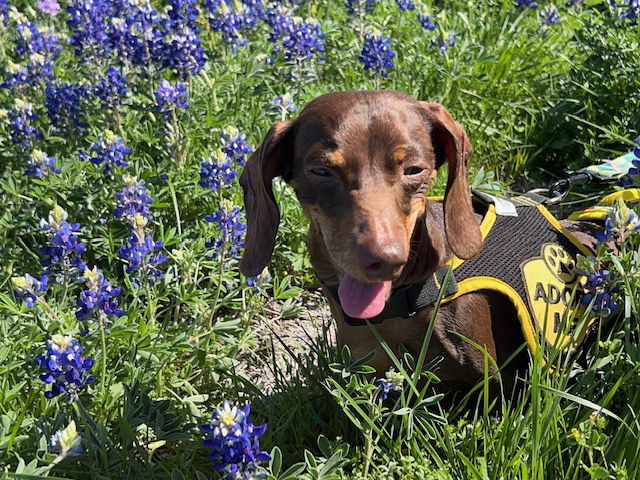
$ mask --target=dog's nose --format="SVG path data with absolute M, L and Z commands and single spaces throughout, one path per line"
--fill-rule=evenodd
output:
M 373 280 L 391 280 L 399 274 L 406 261 L 406 257 L 402 243 L 398 242 L 379 244 L 363 244 L 358 246 L 358 254 L 360 263 L 366 276 Z

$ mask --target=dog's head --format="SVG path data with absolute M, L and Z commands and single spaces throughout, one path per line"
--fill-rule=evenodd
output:
M 428 230 L 425 214 L 428 189 L 440 166 L 448 164 L 448 181 L 444 203 L 444 236 L 451 251 L 460 258 L 467 259 L 477 255 L 483 242 L 469 199 L 466 163 L 472 152 L 472 147 L 464 130 L 441 105 L 417 101 L 409 96 L 389 91 L 333 92 L 319 97 L 305 108 L 296 120 L 276 123 L 269 131 L 260 147 L 249 159 L 240 179 L 243 188 L 248 224 L 244 255 L 239 267 L 247 277 L 259 274 L 271 258 L 279 221 L 279 213 L 271 187 L 273 177 L 280 176 L 293 187 L 305 213 L 310 219 L 332 264 L 341 280 L 339 292 L 343 308 L 352 316 L 370 319 L 382 310 L 392 284 L 409 264 L 412 239 L 418 230 Z

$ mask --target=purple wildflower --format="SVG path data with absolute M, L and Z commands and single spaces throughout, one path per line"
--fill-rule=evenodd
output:
M 449 48 L 455 46 L 455 37 L 453 33 L 450 33 L 439 36 L 437 44 L 439 50 L 443 55 L 447 52 Z
M 230 157 L 219 151 L 208 160 L 203 159 L 201 163 L 200 178 L 199 185 L 205 188 L 209 188 L 213 193 L 219 189 L 232 184 L 237 175 L 233 168 Z
M 77 86 L 63 82 L 59 82 L 61 83 L 48 85 L 45 90 L 45 104 L 47 108 L 48 115 L 53 125 L 59 128 L 80 127 L 87 126 L 83 121 L 83 111 L 81 105 L 82 100 L 90 95 L 88 91 L 84 86 Z
M 326 35 L 322 33 L 320 25 L 318 21 L 314 19 L 307 19 L 306 21 L 299 17 L 292 17 L 288 23 L 281 38 L 284 57 L 286 61 L 299 65 L 306 60 L 311 59 L 317 54 L 324 51 L 324 39 Z
M 101 99 L 104 106 L 109 107 L 120 105 L 122 96 L 123 98 L 128 92 L 126 76 L 116 67 L 110 66 L 107 70 L 105 75 L 101 81 L 96 85 L 94 90 L 97 97 Z
M 246 134 L 239 132 L 237 128 L 233 127 L 228 127 L 222 130 L 220 139 L 222 152 L 227 155 L 228 158 L 233 160 L 240 166 L 245 166 L 245 156 L 253 152 L 253 148 L 247 145 L 246 140 Z
M 169 116 L 174 107 L 186 109 L 191 108 L 187 102 L 187 94 L 185 85 L 181 83 L 177 83 L 174 87 L 165 79 L 163 79 L 155 93 L 156 101 L 156 108 L 165 114 L 165 118 Z
M 120 247 L 118 254 L 127 264 L 125 269 L 127 273 L 132 274 L 132 283 L 139 286 L 144 278 L 152 284 L 164 276 L 164 272 L 157 267 L 166 261 L 166 256 L 160 253 L 154 253 L 163 248 L 163 242 L 154 240 L 146 228 L 148 223 L 148 219 L 139 214 L 135 214 L 132 219 L 132 228 L 129 236 L 125 244 Z
M 83 160 L 88 160 L 92 163 L 99 165 L 104 164 L 105 166 L 103 173 L 106 174 L 114 167 L 128 166 L 129 164 L 125 159 L 132 152 L 129 148 L 125 146 L 123 139 L 118 137 L 110 130 L 105 130 L 101 136 L 94 142 L 90 146 L 89 153 L 83 151 L 79 152 L 79 157 Z
M 272 111 L 277 112 L 282 120 L 286 119 L 287 113 L 297 112 L 298 110 L 291 95 L 289 94 L 285 94 L 275 98 L 272 102 Z
M 585 305 L 591 305 L 591 313 L 597 316 L 604 317 L 609 316 L 617 310 L 617 304 L 613 299 L 610 292 L 607 290 L 609 282 L 609 270 L 601 269 L 594 272 L 586 276 L 586 281 L 584 285 L 585 293 L 582 298 L 581 303 Z
M 356 15 L 362 17 L 367 13 L 371 13 L 375 7 L 375 0 L 346 0 L 345 5 L 348 15 Z
M 93 359 L 82 357 L 83 346 L 69 335 L 53 335 L 46 343 L 47 350 L 45 357 L 37 357 L 34 362 L 46 371 L 38 377 L 45 383 L 51 386 L 51 390 L 45 392 L 45 397 L 51 399 L 63 393 L 67 394 L 70 401 L 74 401 L 77 397 L 80 388 L 91 383 L 95 380 L 94 376 L 89 374 L 89 370 L 93 367 Z
M 44 275 L 38 280 L 26 273 L 23 277 L 14 277 L 11 279 L 16 297 L 20 298 L 26 302 L 28 308 L 33 308 L 37 300 L 37 295 L 46 291 L 48 287 L 48 277 Z
M 395 57 L 395 53 L 391 49 L 390 45 L 391 39 L 383 37 L 380 31 L 376 31 L 366 33 L 361 54 L 358 59 L 363 65 L 365 70 L 371 71 L 372 75 L 378 74 L 384 77 L 388 77 L 388 71 L 394 68 L 393 58 Z
M 418 14 L 418 20 L 423 29 L 430 31 L 436 30 L 436 26 L 432 21 L 431 15 L 426 11 L 423 12 Z
M 400 11 L 403 12 L 415 10 L 415 5 L 412 0 L 396 0 L 396 2 L 398 6 Z
M 86 289 L 81 292 L 80 297 L 76 302 L 77 306 L 81 308 L 75 314 L 79 320 L 87 320 L 90 315 L 94 313 L 105 316 L 110 315 L 117 317 L 123 316 L 125 312 L 119 306 L 117 298 L 121 291 L 121 287 L 114 287 L 105 279 L 101 270 L 94 266 L 94 268 L 85 270 L 82 278 L 86 283 Z
M 55 16 L 59 11 L 61 7 L 57 1 L 58 0 L 42 0 L 37 3 L 38 10 L 39 9 L 45 13 Z
M 266 425 L 256 426 L 250 420 L 250 405 L 248 404 L 243 407 L 231 406 L 230 402 L 226 401 L 214 411 L 208 424 L 199 427 L 212 436 L 203 441 L 204 445 L 212 451 L 208 458 L 214 462 L 214 467 L 218 472 L 222 472 L 224 480 L 238 479 L 259 478 L 259 464 L 270 460 L 269 454 L 259 450 L 259 437 L 266 432 Z
M 37 114 L 33 111 L 33 104 L 18 98 L 14 99 L 14 108 L 5 112 L 10 122 L 11 136 L 14 143 L 20 144 L 26 147 L 30 145 L 32 138 L 42 138 L 42 135 L 38 128 L 31 124 L 38 118 Z
M 114 214 L 117 218 L 126 218 L 131 221 L 136 214 L 141 215 L 147 219 L 151 219 L 149 205 L 153 203 L 153 199 L 149 196 L 149 192 L 145 187 L 145 182 L 134 177 L 124 175 L 125 187 L 122 191 L 115 194 L 118 201 Z
M 235 257 L 244 245 L 244 235 L 247 225 L 240 220 L 240 216 L 242 211 L 240 207 L 227 204 L 217 211 L 210 215 L 204 217 L 209 222 L 215 223 L 218 227 L 220 233 L 217 238 L 213 237 L 204 244 L 209 248 L 213 248 L 214 252 L 214 256 L 219 256 L 223 250 L 229 257 Z
M 30 156 L 30 160 L 27 164 L 24 174 L 26 175 L 35 176 L 39 178 L 50 173 L 57 174 L 61 172 L 61 170 L 55 167 L 55 156 L 49 156 L 42 151 L 35 149 Z
M 41 218 L 40 225 L 41 229 L 48 232 L 48 241 L 46 247 L 41 248 L 40 253 L 46 257 L 40 261 L 45 268 L 45 273 L 50 276 L 53 274 L 57 282 L 61 282 L 65 279 L 71 277 L 75 277 L 86 269 L 86 265 L 81 256 L 86 249 L 86 245 L 78 240 L 76 233 L 79 229 L 79 224 L 70 225 L 66 220 L 68 216 L 67 212 L 57 205 L 50 213 L 47 221 Z
M 383 400 L 387 399 L 391 391 L 399 392 L 403 390 L 403 385 L 404 379 L 401 373 L 395 372 L 395 370 L 392 366 L 386 373 L 385 371 L 385 377 L 377 379 L 376 382 L 378 385 L 378 390 L 380 394 L 380 398 Z
M 540 12 L 540 16 L 542 20 L 542 27 L 550 27 L 561 23 L 559 16 L 558 9 L 555 7 L 549 5 Z
M 515 6 L 518 8 L 525 8 L 534 9 L 538 8 L 537 0 L 515 0 Z

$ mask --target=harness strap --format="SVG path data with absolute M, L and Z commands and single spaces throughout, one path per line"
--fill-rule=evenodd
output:
M 435 303 L 437 299 L 449 267 L 445 266 L 438 270 L 424 282 L 400 287 L 394 289 L 383 310 L 379 315 L 368 320 L 371 324 L 376 324 L 390 318 L 408 318 L 420 310 Z M 449 281 L 445 287 L 443 298 L 448 297 L 457 293 L 458 287 L 452 272 L 449 277 Z M 343 309 L 342 313 L 345 321 L 350 326 L 366 326 L 366 320 L 348 316 Z M 336 303 L 340 305 L 338 293 L 338 287 L 328 285 L 323 283 L 324 288 L 330 293 Z

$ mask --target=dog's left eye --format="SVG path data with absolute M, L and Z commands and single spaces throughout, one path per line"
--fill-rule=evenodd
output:
M 332 174 L 330 169 L 321 167 L 317 167 L 310 170 L 314 175 L 316 175 L 326 177 L 331 176 Z
M 417 175 L 423 172 L 424 170 L 423 168 L 415 166 L 407 167 L 404 171 L 404 175 L 410 176 Z

